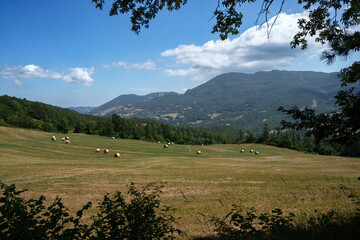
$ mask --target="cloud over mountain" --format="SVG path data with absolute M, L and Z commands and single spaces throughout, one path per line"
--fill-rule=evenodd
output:
M 277 20 L 272 29 L 270 38 L 267 37 L 268 28 L 265 23 L 261 27 L 255 26 L 242 33 L 239 37 L 232 39 L 228 39 L 224 41 L 220 40 L 215 41 L 211 40 L 200 46 L 194 45 L 181 45 L 174 49 L 167 50 L 161 53 L 162 57 L 171 58 L 175 58 L 178 68 L 164 69 L 163 74 L 169 76 L 190 76 L 192 80 L 204 80 L 221 73 L 235 71 L 249 73 L 264 70 L 269 70 L 285 66 L 290 65 L 292 60 L 298 57 L 300 54 L 309 53 L 313 54 L 318 53 L 323 49 L 321 45 L 310 41 L 307 51 L 301 51 L 300 48 L 291 49 L 290 44 L 294 36 L 299 30 L 297 26 L 297 22 L 299 18 L 305 18 L 306 14 L 288 14 L 282 13 Z M 268 23 L 271 25 L 275 18 L 271 18 Z

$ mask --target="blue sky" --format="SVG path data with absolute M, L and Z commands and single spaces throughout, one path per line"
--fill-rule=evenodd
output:
M 110 1 L 106 1 L 103 11 L 97 10 L 90 0 L 0 0 L 0 96 L 4 94 L 64 107 L 75 106 L 98 106 L 122 94 L 132 93 L 141 95 L 161 91 L 173 91 L 182 93 L 187 89 L 193 88 L 222 73 L 231 72 L 241 72 L 250 73 L 275 69 L 335 72 L 351 63 L 351 58 L 346 61 L 338 61 L 329 67 L 319 60 L 319 53 L 327 46 L 311 43 L 308 50 L 291 49 L 289 43 L 296 30 L 296 19 L 305 15 L 303 9 L 294 1 L 287 1 L 284 7 L 284 11 L 274 26 L 270 39 L 266 38 L 266 26 L 256 27 L 255 23 L 260 6 L 256 4 L 243 7 L 244 19 L 239 35 L 230 37 L 227 41 L 220 41 L 218 35 L 210 34 L 215 21 L 210 18 L 217 5 L 217 0 L 192 0 L 179 11 L 171 12 L 163 11 L 150 24 L 150 29 L 143 29 L 139 36 L 130 31 L 129 15 L 109 16 Z

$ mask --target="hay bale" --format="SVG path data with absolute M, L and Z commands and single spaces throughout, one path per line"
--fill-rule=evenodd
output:
M 120 153 L 116 153 L 115 152 L 114 157 L 120 157 Z
M 65 141 L 66 144 L 70 144 L 70 141 L 68 140 Z
M 252 149 L 248 152 L 253 153 L 255 151 Z
M 98 153 L 100 152 L 100 149 L 98 147 L 95 152 Z
M 104 152 L 105 153 L 109 153 L 109 150 L 108 149 L 104 149 L 103 153 Z
M 65 141 L 65 138 L 62 138 L 62 141 Z
M 242 153 L 244 153 L 244 150 L 242 149 L 239 151 Z
M 51 140 L 53 141 L 56 141 L 56 137 L 54 136 L 53 135 Z
M 66 140 L 69 140 L 69 137 L 67 135 Z
M 201 153 L 201 151 L 197 151 L 196 154 L 200 155 Z
M 259 152 L 257 151 L 256 150 L 255 155 L 259 155 Z
M 166 144 L 162 147 L 167 148 L 168 148 L 168 144 Z

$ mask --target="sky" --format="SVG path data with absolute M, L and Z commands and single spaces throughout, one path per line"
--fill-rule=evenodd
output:
M 339 60 L 330 66 L 320 61 L 320 54 L 328 46 L 309 41 L 309 48 L 303 52 L 300 48 L 291 49 L 290 44 L 293 36 L 298 32 L 297 19 L 307 16 L 305 11 L 294 1 L 286 1 L 283 10 L 272 29 L 271 35 L 268 39 L 266 24 L 259 26 L 256 22 L 260 8 L 260 2 L 242 7 L 244 17 L 240 33 L 224 41 L 219 40 L 219 35 L 211 33 L 215 21 L 212 17 L 218 0 L 191 0 L 177 12 L 162 11 L 150 24 L 149 29 L 142 29 L 139 35 L 131 32 L 130 15 L 108 16 L 112 1 L 106 0 L 104 10 L 96 9 L 91 0 L 0 0 L 0 95 L 8 95 L 63 107 L 90 106 L 95 107 L 105 103 L 122 94 L 133 94 L 144 95 L 154 92 L 172 91 L 182 93 L 203 83 L 222 73 L 233 72 L 254 73 L 258 71 L 281 70 L 335 72 L 351 64 L 351 60 L 360 57 L 356 55 L 344 60 Z M 273 5 L 273 14 L 277 12 L 278 6 Z M 262 23 L 265 19 L 260 19 L 257 23 Z

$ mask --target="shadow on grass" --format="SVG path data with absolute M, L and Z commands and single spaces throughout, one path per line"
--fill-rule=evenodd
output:
M 356 213 L 351 217 L 343 217 L 339 213 L 332 211 L 323 214 L 317 213 L 304 224 L 294 224 L 295 215 L 291 213 L 285 216 L 280 209 L 273 209 L 270 214 L 266 213 L 257 214 L 253 208 L 246 211 L 240 207 L 234 205 L 234 209 L 223 219 L 213 219 L 212 222 L 215 226 L 215 234 L 209 236 L 192 238 L 192 240 L 223 240 L 227 239 L 232 240 L 306 240 L 356 240 L 360 239 L 360 212 L 358 207 Z M 355 204 L 359 204 L 359 196 L 350 196 Z
M 327 224 L 322 225 L 304 226 L 299 226 L 286 228 L 279 232 L 275 233 L 254 233 L 250 232 L 245 234 L 236 231 L 219 233 L 219 234 L 210 236 L 193 238 L 192 240 L 235 240 L 266 240 L 310 240 L 360 240 L 360 218 L 353 218 L 345 221 L 338 222 L 334 222 Z

